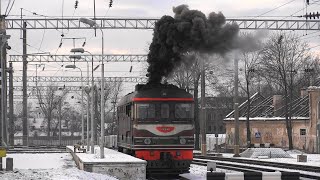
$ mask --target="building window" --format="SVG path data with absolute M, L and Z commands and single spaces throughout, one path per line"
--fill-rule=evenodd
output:
M 300 129 L 300 136 L 305 136 L 306 134 L 306 129 Z
M 208 126 L 208 131 L 211 132 L 212 130 L 211 125 Z

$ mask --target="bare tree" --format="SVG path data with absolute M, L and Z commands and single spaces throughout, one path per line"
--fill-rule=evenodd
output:
M 66 128 L 71 132 L 71 136 L 74 136 L 74 132 L 80 132 L 81 130 L 81 115 L 79 111 L 74 106 L 70 106 L 66 108 L 65 107 L 62 113 L 65 121 L 64 120 Z
M 210 73 L 205 78 L 211 80 L 206 84 L 211 84 L 215 78 L 212 72 L 215 70 L 215 66 L 213 59 L 217 57 L 209 55 L 208 54 L 204 55 L 199 55 L 199 53 L 189 52 L 184 55 L 184 60 L 179 66 L 175 68 L 175 70 L 168 78 L 169 81 L 174 84 L 190 93 L 191 90 L 193 90 L 194 102 L 194 114 L 195 136 L 195 149 L 200 149 L 199 142 L 200 127 L 199 112 L 199 91 L 201 72 L 201 67 L 200 65 L 201 61 L 204 63 L 205 71 Z
M 242 56 L 240 59 L 243 63 L 242 62 L 243 68 L 243 74 L 245 83 L 245 87 L 244 90 L 246 94 L 247 101 L 246 118 L 246 127 L 247 131 L 246 135 L 247 139 L 247 146 L 249 147 L 251 143 L 251 139 L 250 120 L 250 105 L 251 101 L 250 96 L 251 98 L 251 93 L 250 88 L 251 90 L 253 76 L 257 66 L 259 58 L 260 58 L 260 54 L 258 51 L 254 52 L 250 52 L 244 51 L 242 52 Z
M 22 102 L 17 103 L 14 107 L 15 107 L 14 114 L 14 133 L 17 133 L 22 131 L 22 119 L 23 115 L 22 108 Z M 30 112 L 32 108 L 32 103 L 29 102 L 27 106 L 27 112 Z M 29 117 L 28 118 L 30 117 L 30 113 L 28 113 Z
M 50 137 L 51 131 L 51 127 L 52 123 L 53 115 L 54 110 L 57 110 L 59 106 L 62 106 L 68 92 L 67 90 L 63 88 L 59 88 L 53 84 L 50 85 L 46 87 L 48 88 L 44 91 L 41 91 L 40 88 L 37 88 L 37 92 L 36 93 L 38 100 L 39 105 L 41 109 L 41 110 L 45 116 L 46 120 L 47 130 L 47 136 Z
M 270 37 L 270 38 L 267 42 L 265 47 L 262 52 L 261 69 L 265 75 L 266 78 L 279 85 L 283 92 L 285 100 L 285 115 L 287 134 L 288 132 L 289 149 L 293 149 L 292 136 L 291 113 L 291 107 L 289 101 L 292 101 L 292 92 L 293 87 L 294 79 L 297 74 L 298 70 L 302 68 L 302 63 L 308 56 L 308 51 L 307 44 L 300 41 L 296 35 L 290 34 L 280 33 L 276 33 Z
M 105 118 L 107 123 L 113 124 L 112 127 L 108 127 L 112 129 L 116 128 L 114 126 L 114 124 L 112 118 L 114 118 L 112 115 L 110 119 L 110 115 L 112 111 L 113 115 L 115 112 L 116 104 L 119 98 L 119 94 L 121 93 L 122 87 L 122 82 L 120 81 L 114 81 L 116 82 L 112 82 L 105 84 L 105 90 L 104 88 L 105 96 L 104 94 L 105 110 Z M 101 107 L 101 101 L 100 88 L 95 88 L 95 117 L 97 125 L 94 126 L 97 128 L 97 134 L 100 132 L 101 128 L 100 129 L 101 121 L 101 115 L 100 111 Z
M 196 53 L 188 53 L 184 55 L 184 60 L 180 66 L 175 68 L 175 71 L 168 77 L 168 81 L 171 82 L 176 85 L 180 88 L 184 89 L 188 92 L 190 92 L 193 88 L 194 100 L 194 113 L 195 135 L 195 149 L 200 149 L 199 142 L 200 127 L 199 120 L 199 99 L 198 101 L 199 93 L 199 88 L 201 71 L 200 67 L 199 58 Z

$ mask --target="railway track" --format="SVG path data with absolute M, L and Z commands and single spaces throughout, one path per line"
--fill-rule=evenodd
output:
M 165 175 L 161 176 L 151 176 L 146 179 L 149 180 L 192 180 L 181 176 L 173 177 L 169 177 Z
M 262 161 L 249 159 L 235 158 L 229 158 L 213 156 L 208 155 L 208 156 L 205 157 L 205 159 L 215 160 L 231 162 L 240 163 L 251 164 L 265 166 L 270 166 L 279 168 L 283 168 L 296 170 L 305 171 L 316 172 L 320 172 L 320 167 L 314 166 L 303 165 L 303 166 L 296 164 L 281 163 L 277 162 Z M 195 158 L 199 158 L 203 160 L 204 156 L 198 155 L 194 155 Z
M 316 172 L 319 173 L 320 171 L 320 167 L 311 166 L 307 166 L 303 167 L 304 166 L 299 165 L 284 163 L 271 162 L 252 160 L 245 159 L 229 158 L 220 157 L 212 156 L 205 156 L 195 155 L 194 158 L 193 163 L 199 165 L 206 166 L 208 161 L 212 161 L 216 162 L 216 167 L 218 168 L 231 170 L 241 172 L 270 172 L 279 171 L 284 172 L 295 171 L 299 171 L 300 173 L 300 177 L 304 178 L 315 179 L 320 179 L 320 176 L 314 175 L 311 174 Z

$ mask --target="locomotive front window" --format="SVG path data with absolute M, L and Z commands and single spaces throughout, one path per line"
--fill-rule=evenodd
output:
M 169 118 L 169 104 L 161 104 L 161 118 Z
M 193 116 L 192 105 L 190 104 L 180 103 L 182 104 L 175 104 L 175 117 L 178 118 L 193 118 Z
M 137 104 L 138 114 L 137 113 L 137 118 L 144 119 L 151 118 L 155 118 L 155 105 L 153 104 Z

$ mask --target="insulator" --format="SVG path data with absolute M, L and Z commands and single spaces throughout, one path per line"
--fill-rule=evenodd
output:
M 86 41 L 84 41 L 82 45 L 83 48 L 86 44 Z
M 132 72 L 133 65 L 132 67 L 131 65 L 129 72 Z
M 62 45 L 62 42 L 60 42 L 59 47 L 60 49 Z
M 75 3 L 75 9 L 77 9 L 78 5 L 78 0 L 76 0 Z

